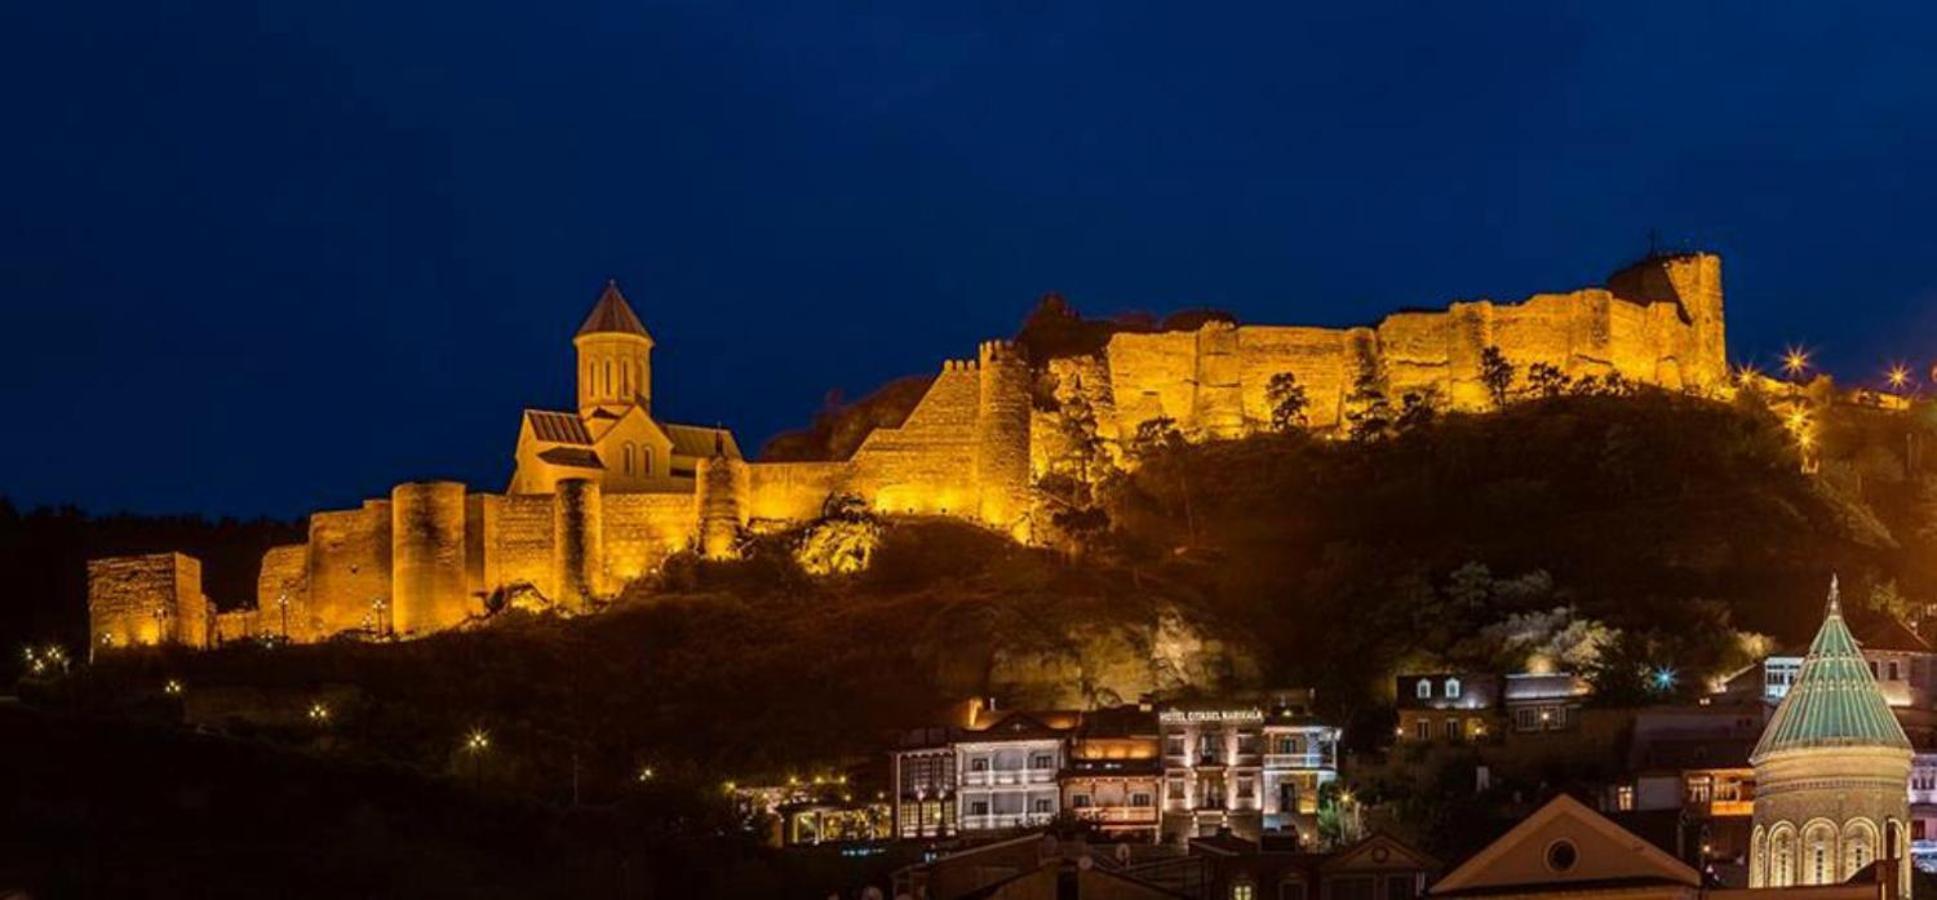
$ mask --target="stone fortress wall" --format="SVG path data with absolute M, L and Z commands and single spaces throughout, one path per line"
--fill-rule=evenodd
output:
M 685 548 L 713 558 L 731 556 L 744 530 L 799 524 L 819 517 L 828 498 L 851 494 L 881 512 L 958 516 L 1028 539 L 1032 476 L 1040 474 L 1060 433 L 1055 412 L 1035 408 L 1031 388 L 1045 372 L 1060 397 L 1079 390 L 1091 401 L 1105 438 L 1128 439 L 1143 421 L 1167 415 L 1192 439 L 1238 437 L 1269 420 L 1266 386 L 1273 375 L 1289 371 L 1308 389 L 1312 428 L 1335 428 L 1355 382 L 1369 372 L 1391 396 L 1429 388 L 1455 409 L 1482 409 L 1488 401 L 1479 375 L 1482 350 L 1495 345 L 1519 368 L 1546 362 L 1576 377 L 1617 372 L 1628 379 L 1674 389 L 1717 390 L 1728 383 L 1719 257 L 1692 254 L 1647 260 L 1610 277 L 1608 287 L 1537 296 L 1520 303 L 1457 302 L 1440 311 L 1395 313 L 1373 327 L 1326 328 L 1208 323 L 1194 332 L 1116 334 L 1101 354 L 1032 364 L 1012 342 L 985 341 L 974 360 L 947 360 L 928 391 L 899 427 L 875 429 L 846 461 L 750 463 L 724 455 L 700 460 L 689 487 L 653 492 L 610 492 L 594 480 L 566 479 L 553 494 L 470 494 L 458 483 L 406 483 L 356 509 L 314 513 L 306 543 L 275 548 L 265 556 L 256 607 L 217 616 L 211 632 L 217 641 L 269 635 L 307 642 L 346 632 L 407 636 L 435 633 L 481 614 L 495 591 L 529 586 L 567 612 L 587 610 Z M 113 577 L 115 571 L 160 572 L 125 560 L 103 560 L 99 592 L 90 590 L 97 631 L 124 633 L 137 644 L 179 639 L 133 626 L 126 610 L 185 597 L 184 577 Z

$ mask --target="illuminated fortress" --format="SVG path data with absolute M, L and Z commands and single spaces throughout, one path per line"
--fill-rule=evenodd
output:
M 1335 429 L 1354 385 L 1370 377 L 1391 396 L 1427 389 L 1453 409 L 1480 410 L 1490 405 L 1480 372 L 1483 351 L 1495 346 L 1520 369 L 1542 362 L 1575 377 L 1610 374 L 1674 390 L 1717 391 L 1728 383 L 1719 257 L 1705 253 L 1651 258 L 1612 275 L 1606 287 L 1535 296 L 1519 303 L 1457 302 L 1441 310 L 1392 313 L 1373 327 L 1335 328 L 1207 323 L 1194 331 L 1116 334 L 1096 355 L 1033 362 L 1012 342 L 985 341 L 974 359 L 949 360 L 903 423 L 871 432 L 847 460 L 749 463 L 727 430 L 659 421 L 651 408 L 651 336 L 615 284 L 607 286 L 575 337 L 578 408 L 568 411 L 528 410 L 522 415 L 512 477 L 505 494 L 478 493 L 452 482 L 405 483 L 355 509 L 315 512 L 306 543 L 274 548 L 263 558 L 255 607 L 217 614 L 201 591 L 199 563 L 178 554 L 102 559 L 89 564 L 91 631 L 96 648 L 169 642 L 198 646 L 265 635 L 310 642 L 346 632 L 419 637 L 477 618 L 506 591 L 535 591 L 565 611 L 585 611 L 684 549 L 715 558 L 731 556 L 744 530 L 811 522 L 833 496 L 854 496 L 880 512 L 958 516 L 1027 540 L 1034 512 L 1031 483 L 1058 451 L 1059 413 L 1042 396 L 1087 398 L 1106 440 L 1127 440 L 1144 421 L 1166 416 L 1193 439 L 1240 437 L 1270 420 L 1266 385 L 1275 374 L 1290 373 L 1308 390 L 1310 427 Z

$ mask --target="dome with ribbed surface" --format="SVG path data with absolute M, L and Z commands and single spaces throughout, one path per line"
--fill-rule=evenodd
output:
M 1876 747 L 1909 750 L 1911 745 L 1880 690 L 1860 648 L 1842 618 L 1836 583 L 1832 578 L 1828 607 L 1823 623 L 1808 650 L 1796 679 L 1773 715 L 1751 757 L 1752 764 L 1782 751 L 1816 748 Z

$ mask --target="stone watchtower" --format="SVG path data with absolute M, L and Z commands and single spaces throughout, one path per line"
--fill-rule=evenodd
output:
M 985 341 L 979 346 L 979 390 L 974 432 L 973 480 L 978 493 L 978 517 L 988 525 L 1025 537 L 1030 471 L 1030 370 L 1021 348 L 1009 341 Z
M 593 412 L 602 409 L 615 414 L 635 405 L 642 407 L 649 413 L 651 380 L 650 353 L 655 343 L 614 282 L 609 280 L 602 294 L 573 340 L 577 353 L 578 406 L 581 417 L 590 417 Z
M 1865 867 L 1882 860 L 1882 875 L 1895 882 L 1897 896 L 1910 896 L 1908 781 L 1913 751 L 1842 617 L 1836 585 L 1832 579 L 1826 616 L 1806 655 L 1796 680 L 1771 718 L 1750 759 L 1756 779 L 1750 858 L 1750 888 L 1840 884 Z

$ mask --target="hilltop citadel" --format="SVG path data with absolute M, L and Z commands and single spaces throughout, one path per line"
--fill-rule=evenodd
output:
M 98 559 L 89 564 L 90 633 L 94 648 L 173 643 L 197 646 L 267 635 L 303 643 L 354 632 L 407 637 L 435 633 L 485 613 L 487 598 L 510 589 L 533 589 L 566 611 L 584 611 L 689 547 L 712 559 L 732 556 L 742 531 L 810 522 L 836 497 L 855 497 L 879 512 L 955 516 L 1028 540 L 1038 513 L 1031 486 L 1057 452 L 1062 433 L 1055 402 L 1081 394 L 1095 412 L 1101 438 L 1122 443 L 1150 419 L 1170 418 L 1189 439 L 1239 438 L 1270 420 L 1267 383 L 1290 372 L 1309 391 L 1311 428 L 1337 430 L 1354 385 L 1371 378 L 1392 396 L 1426 390 L 1456 411 L 1488 408 L 1481 358 L 1492 347 L 1523 367 L 1545 363 L 1574 378 L 1617 374 L 1634 382 L 1699 393 L 1722 391 L 1729 381 L 1719 256 L 1695 253 L 1647 259 L 1610 276 L 1605 287 L 1538 295 L 1517 303 L 1455 302 L 1441 310 L 1396 312 L 1371 327 L 1337 328 L 1206 323 L 1192 331 L 1115 334 L 1097 354 L 1033 361 L 1011 341 L 984 341 L 974 359 L 946 360 L 924 396 L 899 426 L 875 429 L 847 459 L 798 462 L 747 461 L 730 431 L 656 419 L 652 405 L 651 336 L 616 285 L 607 286 L 576 335 L 577 409 L 524 411 L 506 492 L 473 492 L 454 482 L 405 483 L 355 509 L 314 512 L 305 543 L 273 548 L 263 559 L 254 607 L 218 614 L 202 591 L 199 562 L 177 553 Z

